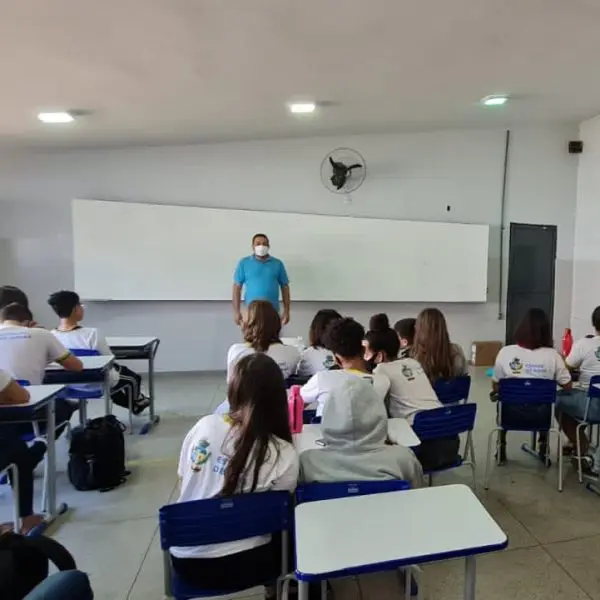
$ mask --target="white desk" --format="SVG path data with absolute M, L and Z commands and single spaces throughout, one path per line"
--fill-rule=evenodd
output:
M 297 561 L 296 576 L 299 581 L 299 600 L 308 600 L 308 582 L 395 568 L 409 565 L 461 557 L 466 559 L 464 600 L 475 600 L 475 555 L 504 549 L 508 543 L 507 537 L 467 485 L 450 485 L 438 487 L 344 498 L 300 504 L 295 508 L 296 555 Z
M 415 433 L 410 425 L 405 419 L 399 418 L 388 419 L 388 434 L 392 442 L 406 447 L 413 448 L 420 445 L 420 440 Z M 322 433 L 320 424 L 305 424 L 302 433 L 294 434 L 294 444 L 296 449 L 299 454 L 308 449 L 318 449 L 324 447 L 317 444 L 316 441 L 322 438 Z
M 83 365 L 83 370 L 79 372 L 67 371 L 60 365 L 53 363 L 46 368 L 44 382 L 50 384 L 58 383 L 66 385 L 81 385 L 91 383 L 98 383 L 102 384 L 105 407 L 105 414 L 111 414 L 110 377 L 110 370 L 114 361 L 115 357 L 111 355 L 101 355 L 97 356 L 89 356 L 79 357 Z M 85 421 L 85 414 L 80 417 Z
M 27 404 L 13 405 L 0 405 L 0 424 L 10 413 L 10 418 L 7 423 L 24 422 L 32 422 L 34 411 L 46 406 L 46 414 L 47 460 L 46 503 L 45 510 L 47 515 L 43 529 L 55 520 L 57 516 L 64 513 L 68 507 L 63 503 L 57 507 L 56 496 L 56 463 L 55 440 L 55 420 L 54 401 L 57 395 L 65 389 L 65 385 L 38 385 L 26 387 L 31 397 Z
M 117 359 L 126 360 L 148 360 L 148 381 L 149 399 L 150 403 L 149 408 L 149 421 L 143 425 L 140 430 L 140 434 L 146 434 L 160 421 L 160 417 L 155 414 L 154 373 L 154 361 L 158 347 L 160 342 L 159 338 L 152 336 L 119 336 L 115 337 L 108 337 L 107 342 Z

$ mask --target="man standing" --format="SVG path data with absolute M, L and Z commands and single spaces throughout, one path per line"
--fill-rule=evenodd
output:
M 289 321 L 290 311 L 290 298 L 289 281 L 285 267 L 282 261 L 270 255 L 270 245 L 267 235 L 260 233 L 254 235 L 252 239 L 253 254 L 240 260 L 235 270 L 232 297 L 235 324 L 240 325 L 242 321 L 241 304 L 242 288 L 245 287 L 244 302 L 246 306 L 257 300 L 268 300 L 279 313 L 279 290 L 281 289 L 283 308 L 281 315 L 282 324 L 286 325 Z

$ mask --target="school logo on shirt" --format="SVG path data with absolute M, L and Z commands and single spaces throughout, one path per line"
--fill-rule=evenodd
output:
M 509 366 L 513 374 L 519 374 L 522 372 L 523 368 L 523 364 L 519 358 L 515 357 L 509 364 Z
M 209 442 L 205 439 L 200 439 L 192 449 L 190 458 L 191 460 L 191 469 L 195 472 L 200 472 L 202 469 L 204 464 L 210 459 L 211 453 L 209 450 Z
M 328 355 L 323 362 L 323 368 L 327 370 L 331 369 L 335 364 L 335 360 L 333 356 L 332 355 Z
M 598 346 L 594 352 L 594 356 L 595 354 L 596 359 L 600 361 L 600 345 L 599 348 Z
M 403 365 L 402 368 L 402 375 L 407 379 L 410 381 L 414 380 L 415 377 L 412 369 L 407 365 Z

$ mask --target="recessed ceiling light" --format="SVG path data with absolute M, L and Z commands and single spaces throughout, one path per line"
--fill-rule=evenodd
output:
M 37 115 L 39 120 L 44 123 L 55 124 L 61 124 L 73 122 L 75 119 L 73 115 L 68 112 L 61 111 L 59 112 L 42 112 Z
M 316 107 L 316 102 L 299 102 L 297 103 L 290 103 L 288 106 L 291 113 L 296 114 L 309 114 L 315 111 Z
M 487 106 L 499 106 L 503 105 L 507 102 L 508 98 L 506 95 L 490 95 L 481 99 L 481 103 Z

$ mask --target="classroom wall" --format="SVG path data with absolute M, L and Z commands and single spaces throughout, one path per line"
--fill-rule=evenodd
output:
M 441 307 L 447 315 L 453 339 L 468 349 L 473 340 L 504 339 L 504 322 L 498 320 L 500 207 L 505 134 L 503 130 L 483 131 L 475 130 L 248 142 L 193 146 L 0 153 L 0 238 L 9 239 L 11 271 L 16 275 L 12 282 L 28 291 L 38 320 L 51 325 L 54 319 L 44 301 L 50 291 L 73 285 L 70 201 L 73 197 L 85 198 L 284 211 L 491 224 L 489 302 L 482 304 L 449 304 Z M 577 158 L 566 153 L 566 142 L 577 136 L 577 127 L 555 126 L 513 130 L 507 196 L 507 221 L 558 225 L 558 258 L 555 320 L 558 328 L 564 327 L 571 315 L 572 262 Z M 211 370 L 224 368 L 226 348 L 240 336 L 232 322 L 230 304 L 219 302 L 122 302 L 89 305 L 87 322 L 101 327 L 108 334 L 158 334 L 162 340 L 157 365 L 160 370 Z M 343 145 L 358 149 L 367 159 L 368 179 L 349 204 L 322 188 L 319 175 L 320 162 L 329 150 Z M 372 313 L 386 310 L 392 319 L 416 314 L 423 305 L 377 303 L 375 290 L 372 303 L 349 303 L 334 307 L 365 322 Z M 306 335 L 308 325 L 318 306 L 312 302 L 293 305 L 292 321 L 285 335 Z M 398 240 L 398 270 L 389 276 L 402 277 L 402 240 Z M 377 263 L 377 239 L 372 240 L 371 252 L 374 268 Z M 270 232 L 274 250 L 277 254 L 277 232 Z M 110 244 L 110 231 L 106 231 L 106 244 Z
M 600 115 L 581 124 L 579 137 L 584 143 L 584 148 L 579 160 L 577 194 L 577 204 L 574 251 L 575 261 L 572 304 L 572 315 L 571 324 L 575 336 L 578 337 L 591 332 L 590 316 L 594 308 L 600 304 L 600 235 L 598 227 L 600 222 Z

